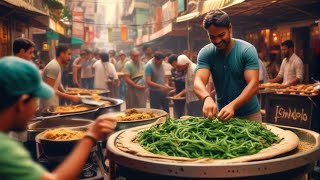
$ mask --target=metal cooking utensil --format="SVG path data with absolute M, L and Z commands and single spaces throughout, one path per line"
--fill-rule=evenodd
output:
M 92 99 L 90 98 L 85 97 L 81 97 L 81 102 L 84 104 L 96 106 L 100 106 L 104 105 L 104 102 L 100 102 Z

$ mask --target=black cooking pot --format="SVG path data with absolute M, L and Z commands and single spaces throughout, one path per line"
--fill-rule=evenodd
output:
M 73 149 L 79 141 L 81 139 L 65 140 L 57 140 L 45 139 L 42 135 L 46 132 L 41 132 L 43 133 L 39 133 L 36 137 L 36 142 L 40 144 L 42 148 L 43 154 L 49 159 L 62 159 L 68 155 Z

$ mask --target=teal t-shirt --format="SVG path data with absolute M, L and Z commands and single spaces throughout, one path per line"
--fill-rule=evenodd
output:
M 159 65 L 156 65 L 153 63 L 154 59 L 152 59 L 146 64 L 145 69 L 145 76 L 151 76 L 151 81 L 152 81 L 158 84 L 165 85 L 165 75 L 164 71 L 163 64 Z M 152 90 L 161 90 L 158 88 L 152 87 L 148 87 Z
M 21 143 L 9 137 L 7 134 L 0 132 L 0 139 L 1 143 L 0 148 L 0 179 L 3 180 L 38 180 L 45 173 L 45 169 L 41 166 L 32 160 L 30 155 L 22 145 Z
M 257 52 L 254 46 L 247 42 L 238 39 L 234 39 L 234 46 L 226 57 L 211 43 L 202 48 L 198 55 L 198 62 L 196 70 L 200 69 L 205 68 L 210 70 L 212 75 L 216 91 L 218 108 L 221 109 L 239 96 L 243 90 L 247 85 L 244 76 L 244 71 L 250 69 L 255 70 L 259 70 L 259 65 Z M 256 94 L 251 100 L 235 111 L 235 116 L 244 116 L 252 114 L 257 112 L 261 109 Z

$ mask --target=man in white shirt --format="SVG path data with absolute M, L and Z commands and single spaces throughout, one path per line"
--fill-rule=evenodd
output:
M 194 91 L 194 86 L 195 70 L 197 65 L 190 60 L 185 54 L 178 56 L 177 63 L 177 67 L 178 71 L 186 71 L 185 76 L 185 89 L 178 94 L 176 95 L 179 96 L 186 96 L 187 110 L 187 115 L 200 117 L 203 116 L 202 109 L 203 105 L 203 101 L 200 100 L 196 95 Z
M 269 82 L 273 83 L 277 83 L 282 81 L 282 84 L 289 86 L 295 85 L 301 83 L 302 83 L 303 77 L 303 72 L 304 68 L 302 60 L 294 53 L 294 44 L 292 40 L 285 40 L 281 45 L 281 50 L 285 58 L 282 62 L 279 73 L 278 73 L 277 77 L 269 81 Z
M 116 86 L 120 85 L 119 84 L 119 81 L 118 76 L 116 72 L 115 68 L 113 64 L 109 62 L 109 56 L 107 52 L 101 52 L 100 55 L 101 60 L 96 61 L 93 65 L 94 71 L 95 69 L 94 84 L 94 88 L 97 89 L 109 89 L 108 84 L 112 84 Z

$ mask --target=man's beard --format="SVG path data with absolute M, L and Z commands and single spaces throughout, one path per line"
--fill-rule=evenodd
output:
M 222 50 L 226 48 L 229 44 L 230 42 L 230 37 L 229 39 L 225 41 L 226 40 L 221 40 L 221 42 L 217 44 L 215 44 L 213 43 L 216 47 L 217 49 Z M 221 43 L 221 46 L 217 46 L 218 45 L 220 45 Z

